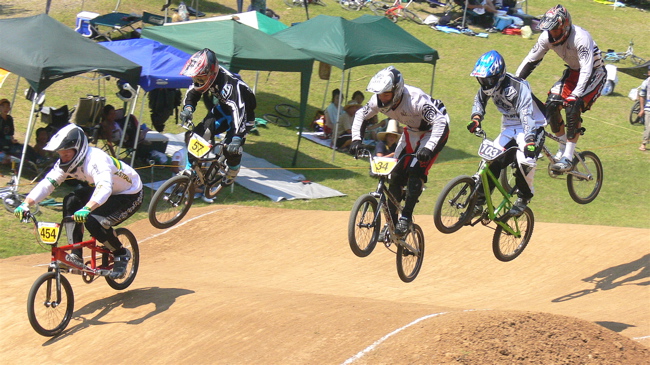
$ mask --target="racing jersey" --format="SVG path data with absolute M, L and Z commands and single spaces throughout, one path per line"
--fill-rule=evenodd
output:
M 525 79 L 530 75 L 535 67 L 540 63 L 547 52 L 552 49 L 566 64 L 572 70 L 579 71 L 579 76 L 577 84 L 572 94 L 577 97 L 582 97 L 585 93 L 589 79 L 596 73 L 606 73 L 600 50 L 588 32 L 582 28 L 574 25 L 568 37 L 562 44 L 552 45 L 549 40 L 547 31 L 541 33 L 536 43 L 517 69 L 516 76 Z
M 404 85 L 401 103 L 383 113 L 389 117 L 403 124 L 408 131 L 417 132 L 431 132 L 431 136 L 424 147 L 433 151 L 438 143 L 449 123 L 449 117 L 445 107 L 442 101 L 433 98 L 420 89 L 409 85 Z M 375 93 L 369 100 L 367 104 L 355 114 L 352 130 L 352 140 L 362 140 L 361 129 L 364 122 L 379 113 L 378 97 Z
M 533 133 L 538 128 L 546 125 L 546 119 L 538 106 L 533 100 L 530 86 L 527 81 L 518 78 L 506 72 L 506 76 L 501 85 L 493 92 L 492 97 L 493 101 L 499 112 L 503 115 L 502 122 L 502 128 L 514 126 L 523 126 L 525 134 Z M 485 108 L 490 97 L 485 94 L 480 87 L 474 99 L 472 111 L 472 117 L 479 114 L 482 119 L 485 114 Z
M 220 105 L 227 108 L 223 110 L 231 116 L 232 116 L 234 125 L 234 135 L 242 137 L 245 137 L 247 132 L 247 122 L 254 123 L 255 116 L 253 111 L 256 107 L 256 99 L 254 94 L 247 84 L 224 68 L 219 66 L 218 74 L 214 81 L 208 90 L 219 100 Z M 188 88 L 183 104 L 184 106 L 191 105 L 194 111 L 198 102 L 202 98 L 202 93 L 196 90 L 193 84 Z
M 71 173 L 64 172 L 59 166 L 60 160 L 55 163 L 54 167 L 50 170 L 42 181 L 38 183 L 34 189 L 29 193 L 27 198 L 33 199 L 37 203 L 41 201 L 46 197 L 68 177 L 87 182 L 95 188 L 90 200 L 94 201 L 101 205 L 112 195 L 129 194 L 134 194 L 139 192 L 142 188 L 142 183 L 139 175 L 133 168 L 110 156 L 98 148 L 93 147 L 89 147 L 84 162 Z

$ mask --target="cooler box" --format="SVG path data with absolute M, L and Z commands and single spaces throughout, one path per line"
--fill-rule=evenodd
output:
M 146 133 L 145 141 L 149 142 L 152 149 L 160 152 L 165 153 L 167 148 L 168 142 L 168 138 L 164 134 L 151 130 Z
M 93 12 L 83 11 L 77 14 L 76 22 L 75 31 L 79 33 L 83 36 L 89 38 L 94 38 L 97 34 L 94 29 L 90 25 L 90 21 L 100 15 Z

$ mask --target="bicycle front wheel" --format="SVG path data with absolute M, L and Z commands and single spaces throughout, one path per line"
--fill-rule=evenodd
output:
M 275 124 L 282 127 L 288 127 L 292 124 L 284 118 L 278 115 L 269 113 L 266 113 L 261 117 L 265 120 L 273 124 Z
M 362 6 L 360 3 L 355 0 L 345 1 L 347 0 L 342 0 L 340 1 L 339 2 L 340 6 L 345 10 L 352 11 L 359 11 Z
M 391 6 L 386 3 L 379 1 L 373 1 L 368 4 L 368 8 L 372 11 L 374 15 L 380 16 L 384 16 L 386 12 L 387 9 Z
M 413 224 L 413 230 L 409 232 L 405 238 L 406 245 L 398 244 L 396 259 L 397 271 L 400 278 L 403 282 L 412 282 L 417 276 L 422 266 L 425 245 L 423 231 L 419 225 Z
M 472 218 L 471 214 L 475 203 L 472 195 L 475 185 L 475 180 L 468 176 L 464 175 L 455 178 L 448 183 L 443 189 L 437 199 L 433 214 L 434 224 L 439 231 L 446 234 L 454 233 L 464 226 L 467 221 Z
M 284 0 L 284 2 L 287 6 L 291 7 L 295 7 L 304 6 L 303 3 L 304 0 Z
M 150 223 L 155 227 L 161 229 L 169 228 L 179 222 L 189 210 L 194 200 L 194 192 L 192 180 L 188 176 L 182 175 L 177 175 L 168 180 L 157 190 L 152 199 L 148 209 L 148 215 Z
M 629 122 L 633 125 L 635 124 L 639 124 L 643 125 L 644 123 L 643 118 L 638 116 L 639 113 L 641 109 L 640 108 L 640 102 L 637 100 L 634 104 L 630 112 Z
M 579 176 L 569 173 L 567 177 L 567 187 L 569 194 L 574 201 L 579 204 L 587 204 L 593 201 L 598 195 L 602 187 L 603 179 L 603 167 L 601 162 L 596 154 L 590 151 L 584 151 L 578 154 L 584 162 L 584 164 L 577 159 L 579 158 L 574 158 L 573 164 L 574 166 L 573 171 L 586 175 L 591 175 L 591 179 Z
M 350 213 L 348 228 L 348 238 L 350 247 L 354 254 L 359 257 L 367 257 L 374 249 L 378 240 L 381 224 L 381 217 L 379 212 L 377 199 L 369 194 L 364 194 L 356 200 Z
M 71 285 L 65 276 L 59 274 L 61 287 L 59 291 L 57 288 L 57 272 L 47 272 L 39 277 L 32 286 L 28 294 L 27 309 L 29 321 L 33 329 L 41 335 L 50 337 L 58 335 L 65 329 L 72 317 L 74 306 L 74 297 Z
M 139 247 L 136 239 L 132 232 L 125 228 L 115 228 L 115 233 L 122 246 L 130 252 L 131 256 L 126 269 L 126 273 L 123 278 L 113 279 L 107 276 L 105 278 L 109 286 L 116 290 L 122 290 L 128 288 L 134 280 L 137 274 L 139 266 Z
M 410 20 L 419 25 L 423 25 L 424 23 L 423 19 L 422 19 L 414 12 L 408 9 L 403 9 L 403 13 L 402 16 L 403 16 Z
M 534 224 L 534 216 L 532 210 L 527 207 L 522 215 L 518 217 L 509 217 L 504 223 L 510 227 L 516 234 L 512 234 L 508 232 L 498 223 L 493 238 L 493 252 L 496 258 L 501 261 L 506 262 L 510 261 L 518 257 L 526 247 L 532 235 Z

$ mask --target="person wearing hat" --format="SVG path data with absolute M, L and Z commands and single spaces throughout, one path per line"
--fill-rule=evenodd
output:
M 338 120 L 337 130 L 335 130 L 337 136 L 333 140 L 337 149 L 346 149 L 350 145 L 352 137 L 351 130 L 354 119 L 355 113 L 363 106 L 354 100 L 349 100 L 343 108 L 345 113 L 342 113 Z
M 375 155 L 378 157 L 393 157 L 397 146 L 397 142 L 400 140 L 401 134 L 399 130 L 398 123 L 395 119 L 389 119 L 388 122 L 387 130 L 383 132 L 379 132 L 377 136 L 378 141 L 375 147 Z
M 638 150 L 643 151 L 647 151 L 646 145 L 650 139 L 650 76 L 650 64 L 648 67 L 648 78 L 641 84 L 639 94 L 640 110 L 637 117 L 643 117 L 645 126 L 644 130 L 642 143 Z

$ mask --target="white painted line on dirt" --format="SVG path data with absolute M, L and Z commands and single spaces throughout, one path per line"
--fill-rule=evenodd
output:
M 345 361 L 342 365 L 350 364 L 364 356 L 366 354 L 373 350 L 379 345 L 390 337 L 413 325 L 426 319 L 445 314 L 448 312 L 441 312 L 438 313 L 427 315 L 415 320 L 412 322 L 402 327 L 397 329 L 390 333 L 384 336 L 380 339 L 376 341 L 365 349 Z
M 645 339 L 650 338 L 650 334 L 649 336 L 635 337 L 631 339 L 635 340 L 641 340 Z
M 233 209 L 231 208 L 226 208 L 222 209 L 217 209 L 201 215 L 195 217 L 187 220 L 181 223 L 169 228 L 162 232 L 151 236 L 147 237 L 140 241 L 138 241 L 138 243 L 142 243 L 165 234 L 175 229 L 179 228 L 188 223 L 192 221 L 206 216 L 214 213 L 230 209 Z

